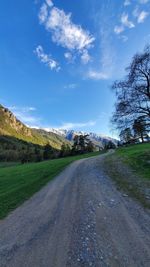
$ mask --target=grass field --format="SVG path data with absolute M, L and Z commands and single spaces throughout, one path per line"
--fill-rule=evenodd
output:
M 69 164 L 76 160 L 93 156 L 96 156 L 100 154 L 100 152 L 91 153 L 82 155 L 69 157 L 58 159 L 43 162 L 39 163 L 33 163 L 15 166 L 7 167 L 6 168 L 5 164 L 1 164 L 1 166 L 5 166 L 5 168 L 0 168 L 0 219 L 4 218 L 7 214 L 25 201 L 29 198 L 43 186 L 51 180 L 57 175 Z
M 15 166 L 22 164 L 19 162 L 0 162 L 0 168 L 3 168 Z
M 116 184 L 118 189 L 122 191 L 136 199 L 146 208 L 150 208 L 150 193 L 149 195 L 150 189 L 150 143 L 146 143 L 144 144 L 140 144 L 132 145 L 125 147 L 118 148 L 114 154 L 107 157 L 104 164 L 104 167 L 109 176 L 114 180 Z
M 139 144 L 121 148 L 120 147 L 117 151 L 117 155 L 121 156 L 125 162 L 135 169 L 142 177 L 150 180 L 150 143 L 147 143 L 143 144 Z

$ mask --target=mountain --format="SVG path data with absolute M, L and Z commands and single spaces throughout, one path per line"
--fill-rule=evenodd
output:
M 50 143 L 52 147 L 59 149 L 61 148 L 62 144 L 68 144 L 70 147 L 71 143 L 71 142 L 63 136 L 59 134 L 56 132 L 51 131 L 47 131 L 43 129 L 39 129 L 31 128 L 34 133 L 38 134 L 42 139 L 43 137 L 44 142 L 46 143 Z
M 66 144 L 71 147 L 73 139 L 75 135 L 89 135 L 89 138 L 98 149 L 104 147 L 104 145 L 111 141 L 115 144 L 117 143 L 117 140 L 99 134 L 83 132 L 78 132 L 73 130 L 55 129 L 37 129 L 28 127 L 15 117 L 13 113 L 9 109 L 4 107 L 5 106 L 0 105 L 0 161 L 23 161 L 25 160 L 29 162 L 43 160 L 44 156 L 44 147 L 48 142 L 52 148 L 51 154 L 51 158 L 58 157 L 60 153 L 60 151 L 62 144 Z
M 74 130 L 55 129 L 49 129 L 49 131 L 56 133 L 56 134 L 64 137 L 65 138 L 70 141 L 73 141 L 75 135 L 88 135 L 90 140 L 97 146 L 104 147 L 106 143 L 107 144 L 110 141 L 116 145 L 117 145 L 118 141 L 118 140 L 101 134 L 97 134 L 92 132 L 74 131 Z
M 0 105 L 0 137 L 5 136 L 13 138 L 37 145 L 43 146 L 48 143 L 54 148 L 59 150 L 60 149 L 62 144 L 65 143 L 69 144 L 69 140 L 68 142 L 65 137 L 57 134 L 53 132 L 49 132 L 42 130 L 34 129 L 30 128 L 25 125 L 19 120 L 18 120 L 10 110 Z

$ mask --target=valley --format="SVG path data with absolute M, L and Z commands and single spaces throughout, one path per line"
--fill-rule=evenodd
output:
M 71 150 L 75 136 L 88 136 L 88 139 L 92 142 L 93 146 L 93 151 L 103 150 L 108 143 L 111 142 L 116 146 L 118 141 L 112 138 L 92 133 L 79 132 L 71 130 L 72 131 L 53 129 L 40 129 L 28 127 L 19 120 L 16 117 L 9 109 L 4 107 L 0 104 L 0 161 L 17 162 L 38 162 L 44 160 L 44 156 L 45 146 L 47 145 L 49 146 L 50 154 L 46 159 L 50 159 L 59 158 L 63 154 L 67 156 L 72 155 Z M 65 152 L 61 153 L 63 146 L 65 151 Z
M 47 0 L 1 1 L 0 16 L 0 171 L 0 267 L 150 267 L 150 0 L 83 0 L 77 1 Z

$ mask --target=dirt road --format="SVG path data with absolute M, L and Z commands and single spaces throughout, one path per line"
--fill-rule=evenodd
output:
M 88 266 L 97 267 L 150 267 L 150 214 L 134 201 L 117 190 L 109 177 L 105 173 L 103 169 L 103 162 L 105 155 L 91 158 L 75 162 L 63 171 L 60 175 L 11 214 L 4 220 L 0 222 L 0 267 L 90 267 Z

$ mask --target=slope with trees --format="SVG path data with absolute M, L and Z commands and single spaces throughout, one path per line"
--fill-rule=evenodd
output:
M 33 129 L 28 127 L 16 118 L 10 110 L 0 105 L 0 161 L 12 161 L 16 162 L 20 161 L 23 163 L 36 161 L 40 161 L 47 158 L 48 159 L 58 157 L 61 149 L 62 144 L 71 145 L 71 143 L 62 136 L 58 136 L 57 134 L 38 129 Z M 51 155 L 45 156 L 46 152 L 45 151 L 48 145 L 51 147 Z

